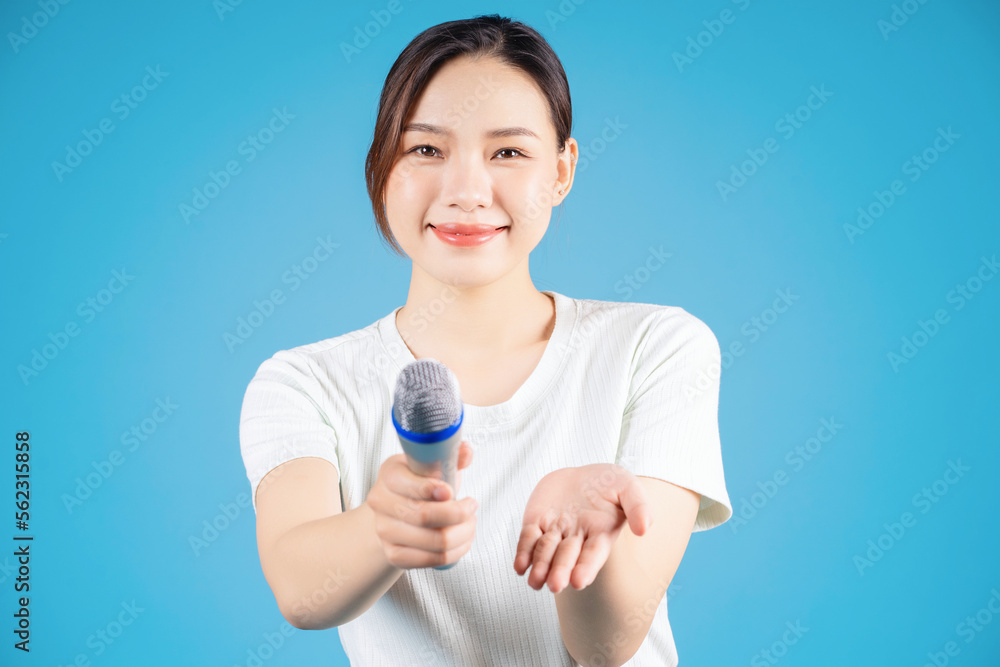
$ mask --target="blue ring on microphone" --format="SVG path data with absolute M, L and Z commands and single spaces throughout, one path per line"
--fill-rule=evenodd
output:
M 464 415 L 464 403 L 459 416 L 455 422 L 440 432 L 420 433 L 406 430 L 399 424 L 395 417 L 395 404 L 390 411 L 392 422 L 397 431 L 409 440 L 423 444 L 430 444 L 439 442 L 447 439 L 453 435 L 460 427 L 463 421 Z

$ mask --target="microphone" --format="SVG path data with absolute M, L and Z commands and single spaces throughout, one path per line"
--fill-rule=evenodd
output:
M 411 471 L 421 476 L 433 476 L 440 471 L 442 480 L 450 485 L 457 500 L 457 466 L 464 409 L 456 376 L 444 363 L 432 358 L 420 358 L 404 367 L 397 379 L 393 397 L 392 420 Z M 434 568 L 442 571 L 456 565 L 452 563 Z

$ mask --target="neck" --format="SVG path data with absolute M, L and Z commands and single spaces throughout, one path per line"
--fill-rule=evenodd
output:
M 434 357 L 442 360 L 456 357 L 473 358 L 498 355 L 547 341 L 554 325 L 554 304 L 552 299 L 535 288 L 526 269 L 512 272 L 503 278 L 490 284 L 467 286 L 446 284 L 428 275 L 414 265 L 407 301 L 397 314 L 396 324 L 401 336 L 415 357 Z

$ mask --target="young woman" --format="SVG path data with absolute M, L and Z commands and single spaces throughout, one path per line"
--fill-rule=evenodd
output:
M 533 287 L 528 256 L 546 233 L 552 207 L 569 195 L 579 150 L 571 131 L 570 92 L 561 63 L 541 35 L 522 23 L 494 15 L 436 25 L 417 36 L 398 57 L 385 81 L 365 173 L 379 231 L 393 249 L 413 261 L 407 302 L 364 329 L 277 353 L 262 364 L 246 390 L 239 434 L 256 513 L 261 566 L 282 614 L 297 628 L 340 628 L 340 640 L 353 665 L 676 665 L 678 660 L 667 616 L 666 591 L 693 532 L 717 526 L 732 515 L 724 480 L 717 421 L 719 346 L 709 327 L 679 307 L 575 298 Z M 458 379 L 465 411 L 457 488 L 410 472 L 390 418 L 395 380 L 403 366 L 426 356 L 446 363 Z

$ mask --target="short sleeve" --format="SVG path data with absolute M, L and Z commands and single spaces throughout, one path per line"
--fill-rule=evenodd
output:
M 256 491 L 261 481 L 267 473 L 284 462 L 300 457 L 319 457 L 333 464 L 339 477 L 340 466 L 337 454 L 337 436 L 320 403 L 322 389 L 311 368 L 307 359 L 290 350 L 282 350 L 263 362 L 250 382 L 244 395 L 239 426 L 239 437 L 242 456 L 251 488 L 252 505 L 256 514 Z
M 702 497 L 693 532 L 703 531 L 720 525 L 731 517 L 732 509 L 725 484 L 718 424 L 719 377 L 721 372 L 720 349 L 715 335 L 702 321 L 680 308 L 665 307 L 644 323 L 645 330 L 639 338 L 622 426 L 616 462 L 637 475 L 657 478 L 699 493 Z

